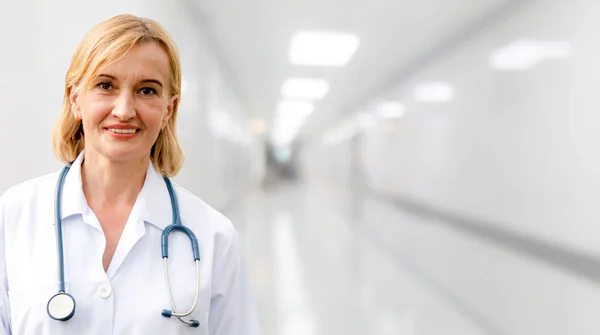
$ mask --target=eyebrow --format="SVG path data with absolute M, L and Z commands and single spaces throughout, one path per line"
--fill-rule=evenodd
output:
M 145 79 L 141 81 L 143 82 L 141 83 L 154 83 L 158 85 L 162 88 L 163 86 L 162 82 L 156 79 Z M 108 78 L 112 80 L 117 80 L 119 79 L 115 76 L 107 74 L 99 74 L 97 78 L 104 77 Z
M 154 79 L 146 79 L 141 82 L 143 83 L 154 83 L 158 85 L 162 88 L 163 87 L 162 83 L 158 80 Z
M 113 80 L 117 80 L 117 77 L 113 76 L 114 75 L 104 74 L 100 74 L 96 77 L 100 78 L 101 77 L 105 77 Z

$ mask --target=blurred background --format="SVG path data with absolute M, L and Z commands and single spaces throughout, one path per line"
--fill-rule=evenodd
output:
M 128 13 L 156 19 L 172 33 L 181 51 L 185 79 L 178 126 L 188 160 L 176 181 L 228 216 L 240 232 L 264 335 L 451 335 L 499 334 L 600 335 L 600 93 L 600 0 L 245 0 L 142 0 L 90 2 L 70 0 L 0 0 L 0 148 L 3 156 L 0 171 L 0 192 L 21 181 L 61 169 L 51 150 L 51 132 L 62 102 L 64 75 L 77 44 L 93 25 L 114 15 Z

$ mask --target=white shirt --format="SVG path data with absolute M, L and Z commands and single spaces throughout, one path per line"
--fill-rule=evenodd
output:
M 76 310 L 74 316 L 66 322 L 50 319 L 46 309 L 48 300 L 58 292 L 58 269 L 56 236 L 54 222 L 55 192 L 59 171 L 12 187 L 0 197 L 0 335 L 11 334 L 74 334 L 78 335 L 141 334 L 259 335 L 259 329 L 255 307 L 249 285 L 237 231 L 227 218 L 173 182 L 183 224 L 194 232 L 198 240 L 201 260 L 199 301 L 196 310 L 190 317 L 200 322 L 199 328 L 192 328 L 175 319 L 161 316 L 162 309 L 171 309 L 164 272 L 161 250 L 161 232 L 172 220 L 171 201 L 163 178 L 150 163 L 144 185 L 131 212 L 109 267 L 105 273 L 102 263 L 105 241 L 103 231 L 95 215 L 88 206 L 82 190 L 81 171 L 82 153 L 73 164 L 65 180 L 61 203 L 66 291 L 76 299 Z M 169 235 L 169 270 L 172 292 L 178 313 L 187 312 L 192 305 L 195 294 L 196 270 L 189 238 L 178 230 Z

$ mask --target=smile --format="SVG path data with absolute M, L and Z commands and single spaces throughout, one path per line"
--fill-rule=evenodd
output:
M 136 129 L 118 129 L 110 128 L 106 130 L 108 130 L 114 133 L 121 134 L 132 134 L 136 132 L 138 130 Z

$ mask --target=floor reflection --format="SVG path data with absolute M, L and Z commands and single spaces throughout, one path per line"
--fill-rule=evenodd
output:
M 355 213 L 371 211 L 357 211 L 346 192 L 322 187 L 311 187 L 296 185 L 284 185 L 268 190 L 258 190 L 226 214 L 236 225 L 245 244 L 245 253 L 261 319 L 261 326 L 264 335 L 361 335 L 367 334 L 388 335 L 446 335 L 450 334 L 471 335 L 489 334 L 457 309 L 419 275 L 404 265 L 374 236 L 380 233 L 371 231 L 370 220 L 383 218 L 360 217 Z M 371 206 L 367 201 L 359 206 Z

